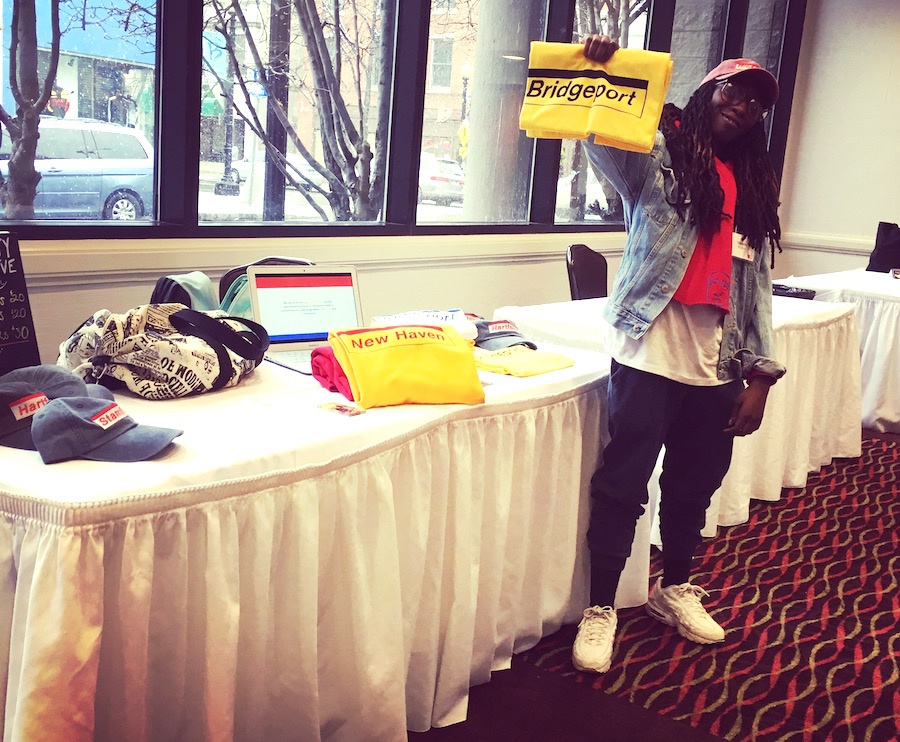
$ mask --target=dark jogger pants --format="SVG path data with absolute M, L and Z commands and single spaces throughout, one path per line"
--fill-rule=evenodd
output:
M 740 380 L 714 386 L 691 386 L 613 362 L 609 384 L 609 430 L 611 439 L 603 454 L 603 462 L 591 480 L 592 509 L 588 537 L 592 568 L 621 571 L 630 553 L 636 524 L 648 501 L 647 486 L 662 447 L 666 448 L 660 482 L 660 533 L 664 552 L 669 558 L 690 560 L 700 542 L 706 511 L 712 495 L 720 485 L 730 465 L 733 437 L 724 433 L 736 398 L 744 387 Z

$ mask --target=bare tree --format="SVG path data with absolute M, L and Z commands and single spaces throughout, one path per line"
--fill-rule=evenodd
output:
M 235 80 L 223 80 L 207 59 L 204 69 L 217 78 L 226 103 L 264 145 L 267 158 L 282 172 L 287 183 L 297 188 L 324 221 L 330 218 L 319 202 L 324 197 L 335 220 L 373 220 L 379 216 L 384 196 L 396 10 L 394 0 L 330 2 L 311 0 L 291 0 L 290 31 L 297 42 L 290 45 L 291 51 L 304 54 L 304 63 L 292 63 L 292 68 L 301 72 L 290 75 L 289 86 L 292 95 L 305 97 L 315 108 L 322 149 L 314 152 L 310 143 L 302 139 L 288 108 L 288 101 L 279 96 L 268 61 L 267 43 L 272 30 L 267 28 L 253 0 L 207 0 L 211 27 L 220 33 Z M 266 135 L 266 126 L 252 105 L 251 84 L 260 84 L 266 93 L 267 115 L 275 118 L 286 134 L 289 143 L 327 184 L 323 187 L 309 178 Z
M 52 43 L 48 68 L 42 83 L 39 78 L 36 5 L 34 0 L 13 0 L 9 60 L 9 83 L 16 106 L 15 116 L 0 106 L 0 122 L 10 138 L 11 152 L 8 164 L 8 177 L 0 180 L 0 198 L 7 220 L 22 220 L 34 218 L 34 202 L 40 177 L 34 166 L 39 135 L 39 119 L 50 98 L 58 67 L 60 42 L 59 0 L 51 0 Z
M 650 4 L 649 0 L 579 0 L 577 8 L 577 16 L 575 34 L 576 41 L 589 34 L 601 33 L 609 36 L 614 39 L 624 48 L 628 46 L 628 36 L 631 25 L 640 17 L 648 13 Z
M 150 55 L 155 54 L 156 48 L 156 2 L 131 2 L 127 0 L 82 0 L 62 24 L 62 32 L 64 36 L 68 29 L 77 28 L 84 30 L 92 26 L 107 39 L 125 39 L 133 46 Z

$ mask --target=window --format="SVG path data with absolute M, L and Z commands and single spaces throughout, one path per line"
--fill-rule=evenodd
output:
M 722 59 L 728 9 L 728 0 L 701 0 L 693 5 L 686 2 L 676 2 L 671 42 L 671 53 L 678 62 L 674 67 L 670 84 L 668 99 L 680 107 L 685 105 L 701 79 Z
M 127 132 L 112 132 L 97 129 L 92 132 L 95 140 L 97 156 L 103 159 L 127 159 L 144 160 L 149 159 L 150 154 L 137 136 Z
M 90 0 L 84 3 L 62 3 L 59 7 L 60 38 L 58 67 L 47 98 L 39 99 L 38 140 L 33 166 L 11 172 L 8 160 L 0 164 L 0 174 L 4 182 L 4 215 L 8 218 L 43 220 L 78 219 L 152 222 L 154 177 L 152 151 L 156 114 L 156 5 L 152 0 L 138 7 L 113 0 Z M 18 87 L 26 87 L 29 74 L 36 74 L 39 88 L 43 88 L 50 64 L 53 26 L 50 3 L 36 3 L 33 39 L 26 28 L 18 39 L 20 64 L 16 68 Z M 22 137 L 7 128 L 2 139 L 10 154 L 14 149 L 27 154 L 32 132 L 24 131 Z M 18 189 L 8 187 L 13 179 L 28 181 L 39 175 L 34 201 L 19 201 Z M 3 3 L 4 55 L 11 45 L 13 2 Z M 14 98 L 7 79 L 2 92 L 3 110 L 17 113 L 24 103 Z M 36 52 L 37 68 L 27 69 L 28 51 Z M 100 163 L 99 159 L 120 160 L 114 170 Z
M 302 4 L 221 0 L 204 0 L 202 100 L 221 104 L 201 106 L 199 219 L 210 222 L 382 223 L 388 157 L 394 39 L 391 19 L 396 18 L 396 0 L 338 4 L 317 2 L 314 12 L 298 12 Z
M 447 90 L 450 86 L 453 50 L 453 38 L 434 38 L 432 41 L 430 87 L 436 89 L 442 88 Z
M 416 220 L 418 224 L 525 224 L 528 220 L 535 142 L 519 129 L 518 118 L 525 85 L 530 40 L 543 38 L 547 9 L 546 1 L 517 0 L 495 3 L 459 0 L 456 14 L 432 14 L 430 21 L 432 79 L 426 90 L 417 196 Z M 434 158 L 458 163 L 455 173 L 435 174 Z M 439 64 L 446 67 L 443 87 L 437 84 Z
M 85 159 L 93 156 L 84 139 L 83 129 L 44 128 L 38 143 L 37 154 L 37 159 Z
M 561 143 L 559 169 L 556 193 L 555 223 L 559 224 L 574 223 L 598 223 L 623 224 L 623 208 L 621 198 L 605 178 L 596 176 L 589 164 L 580 141 L 567 139 Z M 572 41 L 579 41 L 590 34 L 601 33 L 616 39 L 622 48 L 646 48 L 645 43 L 647 28 L 648 8 L 646 3 L 597 3 L 590 0 L 576 0 L 576 18 Z
M 795 73 L 804 3 L 787 0 L 676 0 L 610 3 L 593 0 L 363 0 L 352 2 L 269 0 L 155 0 L 138 7 L 120 0 L 61 3 L 59 65 L 39 118 L 40 140 L 33 166 L 41 178 L 33 205 L 4 200 L 0 221 L 15 222 L 20 237 L 40 239 L 168 234 L 174 236 L 349 234 L 398 234 L 420 232 L 622 229 L 616 194 L 588 170 L 579 143 L 529 139 L 517 128 L 531 40 L 569 41 L 597 31 L 615 35 L 624 46 L 671 50 L 677 61 L 669 98 L 681 105 L 701 75 L 724 56 L 754 56 L 774 72 Z M 50 4 L 37 4 L 37 71 L 41 84 L 51 56 Z M 785 147 L 791 100 L 784 98 L 768 120 L 773 158 L 779 163 Z M 17 144 L 5 127 L 0 147 L 0 196 L 8 192 L 10 153 Z M 123 179 L 101 192 L 97 167 L 113 159 Z M 4 56 L 9 54 L 13 0 L 3 3 Z M 3 109 L 12 116 L 17 106 L 7 80 L 1 80 Z M 41 166 L 60 162 L 59 177 Z M 82 131 L 77 124 L 103 124 Z

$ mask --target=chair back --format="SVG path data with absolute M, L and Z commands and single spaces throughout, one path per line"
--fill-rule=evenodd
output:
M 606 297 L 608 293 L 607 285 L 608 269 L 607 262 L 604 256 L 583 244 L 573 244 L 568 247 L 566 260 L 571 299 L 576 300 Z
M 246 273 L 248 267 L 252 265 L 313 265 L 313 262 L 302 258 L 294 258 L 275 256 L 270 256 L 228 270 L 221 278 L 219 282 L 219 298 L 220 302 L 224 299 L 230 287 L 238 277 Z
M 878 272 L 890 272 L 894 268 L 900 268 L 900 227 L 897 223 L 879 222 L 877 230 L 875 245 L 870 257 L 866 270 Z

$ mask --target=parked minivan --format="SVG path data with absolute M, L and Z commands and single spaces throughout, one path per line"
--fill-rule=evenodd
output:
M 34 206 L 36 218 L 137 220 L 151 217 L 154 191 L 154 157 L 150 142 L 136 129 L 93 119 L 68 119 L 46 116 L 41 118 L 35 168 L 41 175 Z M 8 160 L 11 152 L 8 134 L 0 147 L 0 171 L 4 178 L 8 177 Z

